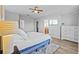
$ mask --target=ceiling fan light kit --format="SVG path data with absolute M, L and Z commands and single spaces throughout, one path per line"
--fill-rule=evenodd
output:
M 34 8 L 28 8 L 33 11 L 32 12 L 36 13 L 40 14 L 39 13 L 43 12 L 43 10 L 38 8 L 36 5 Z
M 38 11 L 34 11 L 34 13 L 38 13 Z

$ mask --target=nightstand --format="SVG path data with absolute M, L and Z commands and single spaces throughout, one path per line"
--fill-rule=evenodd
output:
M 0 52 L 3 54 L 7 54 L 9 50 L 9 44 L 11 40 L 13 35 L 11 34 L 7 35 L 0 35 Z
M 2 48 L 2 36 L 0 36 L 0 54 L 2 54 L 3 53 Z

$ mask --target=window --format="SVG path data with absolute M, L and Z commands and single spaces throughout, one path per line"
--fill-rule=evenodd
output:
M 58 20 L 44 20 L 44 26 L 48 26 L 57 25 L 58 24 Z
M 50 20 L 50 25 L 54 25 L 58 24 L 58 21 L 56 20 Z

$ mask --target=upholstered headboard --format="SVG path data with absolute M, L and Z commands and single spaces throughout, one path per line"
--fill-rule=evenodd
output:
M 0 21 L 0 35 L 13 33 L 16 31 L 18 27 L 18 23 L 15 21 Z
M 0 44 L 0 48 L 3 52 L 4 53 L 8 53 L 9 48 L 8 47 L 10 42 L 13 35 L 11 34 L 15 33 L 18 28 L 18 22 L 14 21 L 0 21 L 0 38 L 1 36 L 0 41 L 1 39 Z

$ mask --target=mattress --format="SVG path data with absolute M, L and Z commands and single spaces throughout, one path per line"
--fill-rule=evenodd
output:
M 27 33 L 28 37 L 26 39 L 18 38 L 16 35 L 18 34 L 14 34 L 11 42 L 10 41 L 9 52 L 10 53 L 14 52 L 13 51 L 13 46 L 17 45 L 15 46 L 17 46 L 19 50 L 23 50 L 24 49 L 32 46 L 40 43 L 45 41 L 49 39 L 51 39 L 50 35 L 47 35 L 46 33 L 46 35 L 42 33 L 33 32 L 29 32 Z

